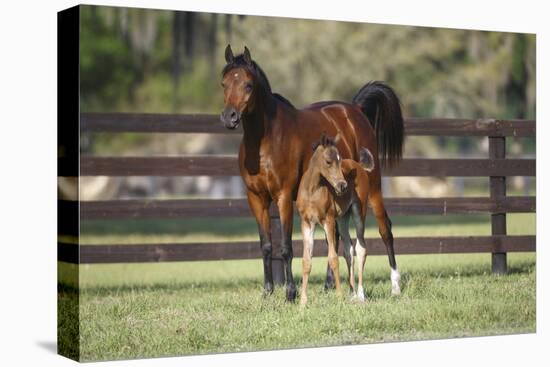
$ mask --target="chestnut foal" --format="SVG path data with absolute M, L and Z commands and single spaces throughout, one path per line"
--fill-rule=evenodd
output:
M 338 258 L 336 247 L 337 238 L 336 227 L 337 222 L 344 244 L 344 255 L 348 270 L 348 279 L 351 292 L 361 301 L 365 300 L 363 285 L 363 272 L 367 253 L 364 237 L 364 226 L 368 202 L 372 199 L 369 195 L 369 180 L 366 171 L 371 172 L 374 168 L 374 158 L 368 149 L 362 148 L 360 154 L 360 163 L 350 159 L 341 160 L 336 144 L 338 136 L 333 140 L 323 135 L 320 141 L 313 146 L 314 152 L 308 168 L 302 178 L 299 188 L 297 199 L 297 205 L 302 221 L 303 247 L 303 277 L 300 304 L 305 305 L 307 301 L 307 284 L 312 265 L 312 256 L 314 244 L 314 230 L 317 223 L 321 225 L 325 231 L 328 245 L 328 257 L 329 265 L 335 276 L 335 284 L 337 293 L 341 295 Z M 356 293 L 354 275 L 354 247 L 349 234 L 349 218 L 352 213 L 356 224 L 357 242 L 356 250 L 358 258 L 358 288 Z M 381 212 L 375 214 L 378 220 L 381 234 L 391 232 L 391 223 L 388 218 L 383 205 L 378 205 L 376 210 Z

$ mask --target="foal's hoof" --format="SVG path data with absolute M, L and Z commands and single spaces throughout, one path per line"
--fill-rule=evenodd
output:
M 399 287 L 392 287 L 392 291 L 391 292 L 392 296 L 399 296 L 401 293 L 401 291 Z
M 295 285 L 291 285 L 287 287 L 286 292 L 286 297 L 287 301 L 292 302 L 294 302 L 296 298 L 297 292 Z
M 365 302 L 366 299 L 364 290 L 362 286 L 359 286 L 357 292 L 357 299 L 362 302 Z

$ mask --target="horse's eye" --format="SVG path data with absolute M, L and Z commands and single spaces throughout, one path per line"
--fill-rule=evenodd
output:
M 330 166 L 332 163 L 332 161 L 326 160 L 326 164 Z
M 249 93 L 252 91 L 252 85 L 250 84 L 246 84 L 245 87 L 246 92 Z
M 225 84 L 222 82 L 221 84 L 222 88 L 225 88 Z

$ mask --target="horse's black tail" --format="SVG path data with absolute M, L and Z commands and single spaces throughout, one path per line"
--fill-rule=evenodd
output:
M 399 99 L 391 87 L 379 81 L 371 81 L 361 88 L 354 98 L 352 102 L 359 107 L 367 117 L 376 133 L 378 146 L 379 158 L 383 167 L 387 163 L 390 167 L 401 160 L 404 141 L 404 126 L 401 108 Z

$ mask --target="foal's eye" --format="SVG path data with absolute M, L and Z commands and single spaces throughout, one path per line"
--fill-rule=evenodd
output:
M 326 163 L 329 167 L 332 163 L 332 161 L 326 160 Z

